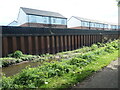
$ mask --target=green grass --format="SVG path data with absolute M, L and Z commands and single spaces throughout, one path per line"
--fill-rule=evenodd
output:
M 45 84 L 40 87 L 41 88 L 66 88 L 70 87 L 79 82 L 83 81 L 86 77 L 90 76 L 93 72 L 97 71 L 106 66 L 109 64 L 110 64 L 110 62 L 117 59 L 118 57 L 118 51 L 116 50 L 115 52 L 110 54 L 104 55 L 99 56 L 98 60 L 94 61 L 88 65 L 83 68 L 81 73 L 77 73 L 80 71 L 76 71 L 76 73 L 72 74 L 64 74 L 64 76 L 60 77 L 54 77 L 49 79 L 48 81 L 50 81 L 49 84 Z
M 7 77 L 3 76 L 2 81 L 3 88 L 67 88 L 72 86 L 78 82 L 80 82 L 93 73 L 108 65 L 112 60 L 116 60 L 118 56 L 118 52 L 119 48 L 117 42 L 119 41 L 115 41 L 104 44 L 102 47 L 99 47 L 99 45 L 93 45 L 90 47 L 85 47 L 81 49 L 76 50 L 67 52 L 65 53 L 59 53 L 60 56 L 60 54 L 62 55 L 66 54 L 72 57 L 67 59 L 65 57 L 61 58 L 60 59 L 59 61 L 55 60 L 50 62 L 51 63 L 45 62 L 40 66 L 34 68 L 26 67 L 26 69 L 24 69 L 19 73 L 15 75 L 12 77 Z M 77 52 L 77 55 L 73 55 L 73 54 Z M 80 51 L 83 50 L 84 52 Z M 44 54 L 43 56 L 45 57 L 45 55 Z M 49 56 L 50 55 L 46 55 L 47 56 Z

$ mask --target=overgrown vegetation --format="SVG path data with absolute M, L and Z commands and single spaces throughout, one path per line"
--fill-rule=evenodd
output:
M 45 62 L 44 61 L 43 65 L 34 68 L 30 68 L 29 66 L 24 69 L 19 73 L 15 75 L 12 77 L 7 77 L 3 75 L 2 78 L 2 86 L 4 89 L 11 88 L 64 88 L 69 87 L 79 81 L 81 81 L 88 76 L 94 72 L 107 65 L 113 60 L 115 60 L 118 56 L 118 51 L 119 49 L 118 44 L 118 40 L 114 40 L 116 41 L 109 42 L 105 44 L 100 44 L 100 43 L 92 45 L 91 47 L 84 47 L 84 48 L 72 51 L 65 52 L 56 54 L 57 55 L 53 57 L 53 55 L 48 55 L 48 56 L 47 59 L 49 57 L 53 58 L 57 58 L 59 55 L 59 60 L 55 60 L 50 62 L 51 63 Z M 64 56 L 68 55 L 70 58 L 68 59 L 67 60 Z M 47 55 L 42 55 L 44 56 L 41 57 L 46 57 Z M 74 55 L 70 54 L 73 53 L 76 55 Z M 20 55 L 22 55 L 21 52 Z M 18 53 L 17 56 L 19 56 Z M 77 54 L 75 54 L 76 52 Z M 20 56 L 19 58 L 21 58 Z M 60 58 L 61 57 L 63 58 Z
M 103 47 L 106 45 L 102 43 L 96 43 L 98 44 L 94 44 L 90 47 L 88 47 L 86 46 L 80 49 L 74 50 L 73 51 L 61 52 L 54 55 L 50 54 L 36 55 L 28 55 L 24 54 L 20 51 L 15 51 L 14 53 L 10 54 L 6 57 L 2 58 L 0 58 L 0 60 L 2 63 L 1 62 L 2 66 L 2 67 L 6 67 L 10 65 L 19 63 L 25 61 L 30 61 L 34 62 L 43 61 L 54 60 L 58 60 L 58 61 L 62 59 L 66 59 L 70 58 L 75 57 L 80 54 L 83 53 L 90 52 L 88 51 L 93 51 L 99 48 L 99 47 Z M 109 47 L 105 49 L 107 50 L 105 51 L 109 51 L 109 49 L 111 53 L 111 50 L 109 48 L 112 48 L 108 46 Z

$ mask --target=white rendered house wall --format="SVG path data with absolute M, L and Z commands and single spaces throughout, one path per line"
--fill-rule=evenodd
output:
M 73 17 L 71 17 L 67 22 L 67 24 L 68 28 L 81 26 L 81 21 Z
M 21 8 L 18 15 L 18 21 L 17 19 L 18 25 L 21 25 L 28 22 L 28 15 L 26 15 L 26 14 Z

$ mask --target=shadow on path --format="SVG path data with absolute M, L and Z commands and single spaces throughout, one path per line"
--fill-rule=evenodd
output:
M 75 88 L 118 88 L 118 65 L 120 67 L 118 63 L 118 60 L 114 61 L 112 61 L 109 65 L 99 72 L 94 74 L 90 77 L 82 82 L 76 86 L 72 87 Z

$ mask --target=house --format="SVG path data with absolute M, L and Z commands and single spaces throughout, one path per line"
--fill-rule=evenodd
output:
M 59 28 L 67 28 L 67 18 L 60 14 L 56 12 L 55 12 L 40 10 L 27 8 L 21 7 L 20 8 L 18 16 L 17 21 L 18 26 L 31 27 L 44 27 Z
M 99 30 L 112 30 L 110 29 L 115 30 L 119 29 L 118 28 L 118 25 L 116 24 L 112 24 L 100 21 L 94 20 L 89 19 L 75 16 L 72 16 L 67 22 L 68 28 L 81 29 L 86 29 Z
M 18 26 L 17 20 L 16 22 L 15 20 L 13 21 L 9 24 L 7 25 L 10 26 Z

